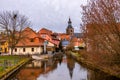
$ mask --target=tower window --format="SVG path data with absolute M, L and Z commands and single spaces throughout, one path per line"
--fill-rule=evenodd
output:
M 31 42 L 34 42 L 34 39 L 31 39 Z

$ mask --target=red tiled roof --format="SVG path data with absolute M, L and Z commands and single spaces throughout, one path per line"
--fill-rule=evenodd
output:
M 65 34 L 63 33 L 64 34 L 59 34 L 60 39 L 63 40 L 63 39 L 70 40 L 70 35 Z
M 28 39 L 30 38 L 27 38 L 20 40 L 16 46 L 22 47 L 26 46 L 25 47 L 27 46 L 28 47 L 34 46 L 32 47 L 38 46 L 42 46 L 44 42 L 44 39 L 40 38 L 36 38 Z M 33 40 L 33 41 L 30 40 L 34 39 Z
M 31 28 L 28 27 L 24 29 L 23 32 L 22 32 L 25 37 L 26 38 L 21 39 L 16 46 L 22 47 L 27 46 L 39 46 L 43 45 L 44 39 L 41 38 L 37 36 L 36 32 L 31 29 Z
M 74 37 L 75 38 L 72 38 L 71 42 L 72 42 L 74 46 L 78 46 L 83 43 L 84 43 L 83 39 L 78 38 Z
M 45 28 L 43 28 L 37 32 L 40 34 L 50 34 L 48 35 L 52 34 L 52 31 Z
M 74 37 L 73 39 L 72 37 L 72 42 L 76 42 L 83 43 L 84 42 L 83 39 Z
M 31 28 L 28 27 L 26 28 L 22 31 L 23 35 L 29 38 L 33 38 L 38 36 L 37 35 L 36 32 L 31 29 Z

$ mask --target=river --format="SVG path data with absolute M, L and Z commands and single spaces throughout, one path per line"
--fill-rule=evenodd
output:
M 17 72 L 7 79 L 8 80 L 120 80 L 113 77 L 98 71 L 94 71 L 86 68 L 82 66 L 72 58 L 69 56 L 63 56 L 56 60 L 50 59 L 47 61 L 42 61 L 34 60 L 26 64 L 24 67 L 17 71 Z

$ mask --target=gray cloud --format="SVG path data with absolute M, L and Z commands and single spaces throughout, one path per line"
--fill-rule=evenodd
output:
M 87 0 L 0 0 L 0 11 L 4 11 L 8 10 L 12 11 L 13 10 L 17 10 L 21 13 L 27 16 L 31 20 L 34 30 L 38 30 L 37 31 L 43 27 L 50 29 L 56 32 L 65 32 L 66 26 L 67 28 L 67 23 L 69 16 L 70 16 L 73 23 L 72 22 L 74 29 L 75 27 L 75 32 L 79 32 L 80 30 L 81 14 L 81 10 L 80 5 L 82 4 L 86 4 L 87 2 Z

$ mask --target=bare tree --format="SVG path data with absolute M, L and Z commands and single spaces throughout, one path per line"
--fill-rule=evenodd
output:
M 98 53 L 107 53 L 107 56 L 106 54 L 103 54 L 102 57 L 104 57 L 106 55 L 106 57 L 108 57 L 111 61 L 115 60 L 120 61 L 120 0 L 89 0 L 89 2 L 87 6 L 82 6 L 83 12 L 82 20 L 83 22 L 82 28 L 85 34 L 85 39 L 88 46 L 89 51 L 87 52 Z M 110 56 L 109 58 L 108 56 L 109 54 Z
M 10 12 L 11 11 L 7 11 L 5 12 L 1 12 L 0 15 L 0 27 L 6 31 L 6 33 L 8 40 L 9 46 L 11 49 L 11 54 L 13 54 L 13 50 L 18 42 L 24 37 L 25 37 L 23 33 L 22 32 L 24 28 L 30 25 L 30 21 L 29 23 L 28 18 L 23 15 L 19 14 L 20 13 L 16 11 Z

